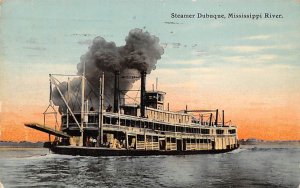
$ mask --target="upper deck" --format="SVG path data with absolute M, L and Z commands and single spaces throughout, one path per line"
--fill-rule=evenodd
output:
M 225 126 L 220 123 L 215 125 L 206 121 L 193 121 L 193 114 L 174 112 L 166 111 L 147 107 L 146 110 L 147 117 L 141 117 L 110 112 L 103 112 L 103 126 L 112 131 L 115 130 L 120 130 L 120 128 L 124 128 L 139 129 L 154 133 L 154 132 L 159 133 L 168 134 L 179 133 L 185 134 L 222 135 L 236 135 L 236 127 L 231 125 L 225 125 Z M 99 126 L 99 112 L 91 111 L 85 114 L 84 130 L 98 130 Z M 63 113 L 62 118 L 62 130 L 80 130 L 71 116 Z M 76 119 L 80 120 L 82 114 L 74 112 Z

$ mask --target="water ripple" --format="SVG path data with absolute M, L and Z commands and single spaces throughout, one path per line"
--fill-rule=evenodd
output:
M 0 162 L 0 181 L 7 187 L 116 187 L 225 187 L 297 187 L 299 183 L 299 178 L 300 150 L 293 148 L 242 148 L 225 154 L 209 155 L 173 156 L 120 157 L 93 157 L 71 156 L 51 154 L 44 150 L 38 151 L 30 151 L 23 153 L 17 153 L 13 151 L 12 153 L 1 153 Z

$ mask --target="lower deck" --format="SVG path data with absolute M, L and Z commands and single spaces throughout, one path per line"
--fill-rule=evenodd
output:
M 146 132 L 145 130 L 140 132 L 129 130 L 125 130 L 119 129 L 118 131 L 114 130 L 114 131 L 105 129 L 103 137 L 103 142 L 102 147 L 113 149 L 139 150 L 143 150 L 174 151 L 189 151 L 216 150 L 220 150 L 236 148 L 237 146 L 237 138 L 233 135 L 212 135 L 190 134 L 179 134 L 175 133 L 165 134 L 167 133 Z M 89 148 L 96 147 L 97 143 L 97 132 L 93 131 L 91 132 L 84 132 L 83 141 L 81 137 L 74 136 L 69 139 L 69 145 L 74 146 L 84 146 Z
M 182 151 L 172 150 L 168 151 L 154 150 L 141 150 L 119 149 L 114 149 L 99 147 L 94 147 L 62 146 L 54 146 L 50 148 L 52 152 L 53 152 L 57 154 L 70 155 L 91 156 L 139 156 L 160 155 L 183 155 L 204 154 L 215 154 L 229 152 L 238 148 L 238 144 L 236 147 L 228 149 L 216 150 L 198 150 Z

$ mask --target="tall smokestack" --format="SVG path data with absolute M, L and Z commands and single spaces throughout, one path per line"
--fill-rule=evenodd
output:
M 216 115 L 215 124 L 217 127 L 218 123 L 218 109 L 216 109 Z
M 143 71 L 141 73 L 141 90 L 140 103 L 141 111 L 140 109 L 141 115 L 141 117 L 145 117 L 145 111 L 146 95 L 146 88 L 145 90 L 146 84 L 146 73 L 147 72 Z
M 119 71 L 116 71 L 115 74 L 114 89 L 114 106 L 113 111 L 114 113 L 118 113 L 119 109 L 119 73 L 120 75 Z
M 212 126 L 212 113 L 210 113 L 209 122 L 209 126 Z
M 224 118 L 225 118 L 224 114 L 224 110 L 222 110 L 222 126 L 225 126 L 225 122 Z

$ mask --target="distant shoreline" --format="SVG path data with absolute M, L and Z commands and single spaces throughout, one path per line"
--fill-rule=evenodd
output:
M 15 150 L 19 150 L 17 151 L 21 150 L 19 151 L 26 150 L 37 150 L 46 149 L 48 148 L 40 147 L 6 147 L 0 146 L 0 151 L 6 151 L 10 150 L 8 151 Z
M 36 142 L 36 143 L 24 141 L 19 142 L 7 141 L 0 141 L 0 148 L 43 148 L 44 142 Z
M 278 141 L 274 140 L 276 141 L 261 140 L 252 138 L 248 139 L 243 139 L 239 140 L 239 143 L 242 145 L 267 145 L 265 144 L 274 145 L 272 144 L 281 145 L 287 144 L 294 145 L 300 145 L 300 140 L 292 140 Z

